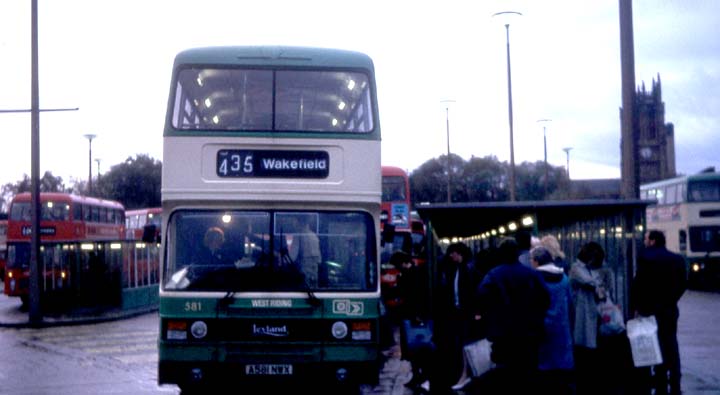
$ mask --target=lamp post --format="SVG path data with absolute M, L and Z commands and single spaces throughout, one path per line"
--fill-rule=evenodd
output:
M 506 35 L 507 61 L 508 100 L 509 131 L 510 137 L 510 201 L 516 201 L 515 184 L 515 172 L 514 149 L 513 124 L 512 97 L 511 70 L 510 53 L 509 30 L 509 23 L 505 23 Z M 504 11 L 493 14 L 493 17 L 503 15 L 515 15 L 522 16 L 521 12 L 509 11 Z
M 31 0 L 31 15 L 30 19 L 31 39 L 31 105 L 30 109 L 0 109 L 0 114 L 9 113 L 31 113 L 31 184 L 30 188 L 31 200 L 31 226 L 29 266 L 30 277 L 28 281 L 29 293 L 28 297 L 29 301 L 28 315 L 30 324 L 34 326 L 40 324 L 42 320 L 42 313 L 40 305 L 40 272 L 38 268 L 38 261 L 40 254 L 40 181 L 39 177 L 40 161 L 40 135 L 39 116 L 41 112 L 70 111 L 77 111 L 78 108 L 39 109 L 39 89 L 38 12 L 38 0 Z
M 38 0 L 31 0 L 31 7 L 31 202 L 32 206 L 31 213 L 32 227 L 30 261 L 29 296 L 29 322 L 33 325 L 38 325 L 42 320 L 42 311 L 40 305 L 40 273 L 39 269 L 40 253 L 40 219 L 41 211 L 39 181 L 40 148 L 39 103 L 39 74 L 38 15 Z
M 567 147 L 562 149 L 565 151 L 566 155 L 566 166 L 568 179 L 570 179 L 570 175 L 569 160 L 569 153 L 572 148 L 573 147 Z
M 543 197 L 547 196 L 548 184 L 548 173 L 547 150 L 546 127 L 546 123 L 553 121 L 550 119 L 541 119 L 536 122 L 543 122 L 543 129 L 544 151 L 544 168 L 545 176 L 544 189 L 544 193 Z
M 89 157 L 88 161 L 89 165 L 88 186 L 88 195 L 92 195 L 92 144 L 92 140 L 98 136 L 94 134 L 85 134 L 84 137 L 88 139 L 89 143 Z
M 440 102 L 445 104 L 446 119 L 447 151 L 446 163 L 447 179 L 447 203 L 451 203 L 451 175 L 450 152 L 450 148 L 449 125 L 449 104 L 456 102 L 453 100 L 443 100 Z

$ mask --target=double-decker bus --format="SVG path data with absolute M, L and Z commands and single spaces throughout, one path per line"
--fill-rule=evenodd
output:
M 384 233 L 381 252 L 381 289 L 385 305 L 391 309 L 402 302 L 397 298 L 397 277 L 400 271 L 389 263 L 390 256 L 396 251 L 403 251 L 411 255 L 416 264 L 423 264 L 426 260 L 424 254 L 424 225 L 416 212 L 412 211 L 411 193 L 408 173 L 400 167 L 384 165 L 382 169 L 382 194 L 381 229 Z
M 381 169 L 382 173 L 382 199 L 381 226 L 383 230 L 385 224 L 390 224 L 394 226 L 396 230 L 410 230 L 411 202 L 409 177 L 406 171 L 399 167 L 383 165 Z
M 220 383 L 235 388 L 311 381 L 314 387 L 354 389 L 377 382 L 381 358 L 379 347 L 380 294 L 379 283 L 379 240 L 381 185 L 380 132 L 373 61 L 367 55 L 352 51 L 296 47 L 216 47 L 188 49 L 175 57 L 164 136 L 162 188 L 163 248 L 160 294 L 159 383 L 177 383 L 183 392 L 207 392 L 207 387 Z
M 143 236 L 147 239 L 150 236 L 144 233 L 150 231 L 152 234 L 150 238 L 159 240 L 162 218 L 162 207 L 152 207 L 150 208 L 145 208 L 126 210 L 125 215 L 126 238 L 130 240 L 143 240 Z M 149 226 L 153 228 L 148 228 Z
M 709 281 L 717 284 L 720 277 L 720 173 L 713 171 L 675 178 L 645 184 L 640 187 L 640 198 L 657 200 L 657 204 L 648 206 L 646 216 L 647 228 L 664 231 L 668 249 L 684 256 L 688 264 L 688 274 L 691 284 L 698 285 Z
M 120 251 L 121 245 L 117 242 L 124 238 L 124 207 L 118 202 L 63 193 L 40 193 L 40 255 L 38 259 L 38 268 L 41 274 L 40 291 L 46 293 L 53 293 L 65 295 L 94 289 L 112 281 L 112 272 L 106 266 L 105 256 L 115 250 Z M 22 193 L 15 196 L 10 205 L 7 227 L 7 261 L 4 291 L 6 295 L 20 297 L 26 304 L 29 297 L 30 260 L 32 225 L 31 218 L 32 206 L 30 193 Z M 87 294 L 88 299 L 96 297 Z M 77 297 L 83 295 L 71 295 Z
M 5 271 L 7 254 L 7 246 L 6 242 L 7 238 L 7 214 L 0 214 L 0 279 L 4 280 Z

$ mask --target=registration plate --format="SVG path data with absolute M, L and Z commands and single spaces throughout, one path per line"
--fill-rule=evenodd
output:
M 293 375 L 293 366 L 289 364 L 250 364 L 245 366 L 245 371 L 246 375 Z

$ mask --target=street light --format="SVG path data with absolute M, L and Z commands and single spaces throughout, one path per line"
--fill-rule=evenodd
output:
M 445 104 L 446 116 L 446 123 L 447 145 L 447 156 L 446 160 L 447 180 L 447 203 L 451 203 L 451 175 L 450 152 L 450 148 L 449 125 L 449 104 L 455 102 L 455 100 L 451 100 L 447 99 L 440 102 Z
M 568 179 L 570 179 L 570 175 L 569 160 L 569 153 L 572 148 L 573 147 L 567 147 L 562 150 L 566 152 L 566 158 L 567 164 L 566 166 Z
M 514 149 L 513 126 L 512 97 L 511 70 L 510 53 L 509 30 L 509 23 L 505 23 L 506 33 L 507 63 L 508 96 L 508 107 L 510 142 L 510 201 L 516 201 L 515 186 L 515 172 Z M 521 12 L 509 11 L 504 11 L 493 14 L 493 17 L 503 15 L 515 15 L 522 16 Z
M 548 172 L 547 151 L 546 128 L 546 123 L 553 121 L 550 119 L 540 119 L 536 122 L 543 122 L 543 128 L 544 150 L 544 166 L 545 174 L 544 193 L 544 197 L 546 196 L 548 188 Z
M 92 144 L 92 140 L 98 136 L 94 134 L 85 134 L 84 137 L 88 139 L 89 143 L 89 161 L 88 159 L 89 166 L 88 187 L 88 195 L 92 195 Z

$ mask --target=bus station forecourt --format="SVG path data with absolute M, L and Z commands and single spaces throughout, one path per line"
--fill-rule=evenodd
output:
M 617 298 L 626 310 L 629 280 L 632 276 L 636 256 L 642 245 L 645 208 L 649 202 L 640 200 L 597 201 L 467 203 L 420 205 L 417 210 L 427 225 L 430 263 L 429 270 L 434 270 L 437 263 L 431 258 L 438 255 L 438 241 L 448 237 L 458 237 L 474 248 L 481 248 L 488 245 L 493 236 L 500 237 L 499 227 L 525 226 L 536 234 L 552 233 L 559 237 L 568 256 L 575 256 L 580 245 L 588 241 L 596 241 L 602 244 L 608 253 L 607 262 L 617 279 Z M 697 371 L 689 372 L 686 360 L 702 359 L 703 346 L 683 348 L 683 328 L 702 324 L 685 321 L 701 317 L 692 312 L 684 313 L 681 306 L 681 314 L 679 335 L 681 339 L 681 355 L 683 359 L 683 393 L 687 395 L 704 394 L 720 394 L 720 383 L 716 377 L 702 377 Z M 411 377 L 411 366 L 402 357 L 397 345 L 384 352 L 386 359 L 379 376 L 378 386 L 372 390 L 372 394 L 409 394 L 413 392 L 403 386 Z M 40 326 L 89 324 L 126 318 L 142 314 L 157 314 L 157 305 L 133 309 L 115 309 L 83 314 L 45 316 Z M 22 328 L 31 326 L 27 313 L 20 308 L 20 300 L 3 294 L 0 298 L 0 328 Z M 628 312 L 624 311 L 627 320 Z

